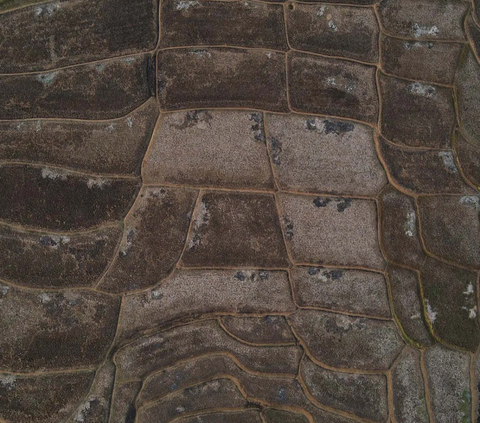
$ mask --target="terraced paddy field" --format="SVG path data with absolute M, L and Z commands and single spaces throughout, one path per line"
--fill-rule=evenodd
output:
M 480 378 L 478 297 L 480 262 L 480 0 L 331 0 L 327 2 L 279 0 L 81 0 L 45 1 L 0 0 L 0 423 L 478 423 Z

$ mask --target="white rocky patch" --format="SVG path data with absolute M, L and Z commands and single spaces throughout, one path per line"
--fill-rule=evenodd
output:
M 199 2 L 194 0 L 193 1 L 189 0 L 180 0 L 176 2 L 176 7 L 175 5 L 176 10 L 180 11 L 183 10 L 187 10 L 191 7 L 198 5 L 199 5 Z
M 438 27 L 434 25 L 434 26 L 429 27 L 425 26 L 422 26 L 417 23 L 413 23 L 412 28 L 414 32 L 414 38 L 418 38 L 425 35 L 430 36 L 436 36 L 439 32 L 439 31 Z
M 452 152 L 448 151 L 442 151 L 438 153 L 439 157 L 441 157 L 446 168 L 450 171 L 454 173 L 458 173 L 458 170 L 455 163 L 455 159 Z
M 102 189 L 110 184 L 110 181 L 106 179 L 100 178 L 89 178 L 87 181 L 87 185 L 90 189 L 94 187 L 96 187 Z
M 67 179 L 67 173 L 65 172 L 49 169 L 44 167 L 41 171 L 42 178 L 56 180 L 56 179 L 65 180 Z
M 58 3 L 51 3 L 43 5 L 42 5 L 35 7 L 35 14 L 36 16 L 40 16 L 44 15 L 51 16 L 56 10 L 60 8 L 60 4 Z
M 460 204 L 469 205 L 474 205 L 476 208 L 476 210 L 480 211 L 480 197 L 478 196 L 464 196 L 459 199 Z
M 323 17 L 327 8 L 327 6 L 322 6 L 317 10 L 316 15 L 316 16 L 321 17 Z
M 416 214 L 414 210 L 407 212 L 407 216 L 406 221 L 404 225 L 405 235 L 412 237 L 416 234 Z
M 40 300 L 42 303 L 43 304 L 48 304 L 52 299 L 52 297 L 47 293 L 43 293 L 39 295 Z
M 432 97 L 435 95 L 436 91 L 435 87 L 428 85 L 422 84 L 418 82 L 416 82 L 411 84 L 407 87 L 408 91 L 415 95 L 427 97 Z
M 57 71 L 53 71 L 55 72 L 51 72 L 40 74 L 37 75 L 36 79 L 41 82 L 44 86 L 48 86 L 53 83 L 58 73 Z
M 14 375 L 0 375 L 0 384 L 5 387 L 6 387 L 7 390 L 11 390 L 15 388 L 16 384 L 16 376 Z
M 333 21 L 334 20 L 329 20 L 328 23 L 329 28 L 333 31 L 334 31 L 334 32 L 338 30 L 337 26 L 336 25 Z
M 428 299 L 425 299 L 426 311 L 428 320 L 433 324 L 437 318 L 438 314 L 438 312 L 434 311 L 429 302 Z

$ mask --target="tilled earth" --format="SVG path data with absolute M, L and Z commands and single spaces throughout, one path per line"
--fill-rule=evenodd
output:
M 0 423 L 477 423 L 480 379 L 478 297 L 480 261 L 480 0 L 343 0 L 317 1 L 123 0 L 67 0 L 47 3 L 33 0 L 0 0 Z

